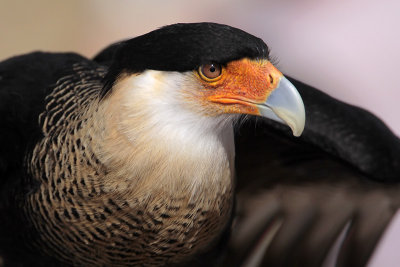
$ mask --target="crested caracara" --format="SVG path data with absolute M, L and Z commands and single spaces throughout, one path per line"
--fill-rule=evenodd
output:
M 30 265 L 51 265 L 59 262 L 66 265 L 95 266 L 161 265 L 185 263 L 217 245 L 229 228 L 234 196 L 234 165 L 235 153 L 233 128 L 242 114 L 262 116 L 288 125 L 297 137 L 304 130 L 305 114 L 303 103 L 296 89 L 269 61 L 269 49 L 262 40 L 236 28 L 212 23 L 170 25 L 127 41 L 118 46 L 110 65 L 103 65 L 74 54 L 33 53 L 8 59 L 0 64 L 1 124 L 4 130 L 1 134 L 1 165 L 2 187 L 1 222 L 3 241 L 11 245 L 1 247 L 6 256 L 10 250 L 10 261 L 16 260 L 22 253 Z

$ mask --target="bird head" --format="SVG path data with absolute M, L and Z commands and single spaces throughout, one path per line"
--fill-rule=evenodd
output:
M 239 29 L 224 25 L 212 23 L 190 23 L 169 25 L 133 39 L 122 42 L 117 48 L 105 79 L 105 85 L 102 91 L 102 99 L 119 92 L 124 92 L 122 98 L 126 100 L 124 106 L 131 111 L 131 116 L 147 116 L 152 113 L 158 113 L 165 121 L 174 120 L 197 122 L 201 120 L 219 122 L 228 118 L 236 118 L 238 113 L 262 116 L 288 125 L 296 137 L 303 132 L 305 121 L 305 113 L 302 99 L 295 88 L 269 60 L 269 49 L 262 40 Z

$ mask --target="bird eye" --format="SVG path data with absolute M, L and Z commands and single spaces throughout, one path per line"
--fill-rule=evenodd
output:
M 200 75 L 204 80 L 209 81 L 216 81 L 221 76 L 222 72 L 222 66 L 219 64 L 214 63 L 210 64 L 206 64 L 199 67 L 199 71 Z

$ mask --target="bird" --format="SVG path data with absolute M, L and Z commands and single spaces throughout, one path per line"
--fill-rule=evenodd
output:
M 102 64 L 73 53 L 54 53 L 36 52 L 11 58 L 0 63 L 0 111 L 2 128 L 0 142 L 1 204 L 0 208 L 1 252 L 5 264 L 11 266 L 19 261 L 24 266 L 128 266 L 137 265 L 144 266 L 187 265 L 223 240 L 229 230 L 234 206 L 234 171 L 235 151 L 233 126 L 241 121 L 241 114 L 262 116 L 287 125 L 296 137 L 304 130 L 305 110 L 301 97 L 295 88 L 271 62 L 267 45 L 260 39 L 239 29 L 215 23 L 181 23 L 166 26 L 119 44 L 110 65 Z
M 336 266 L 365 266 L 381 236 L 399 206 L 400 141 L 377 117 L 366 111 L 333 98 L 319 90 L 277 71 L 270 61 L 269 50 L 263 41 L 238 29 L 214 23 L 195 23 L 170 25 L 133 39 L 120 41 L 102 50 L 92 60 L 73 53 L 49 53 L 37 52 L 8 59 L 0 63 L 0 199 L 0 258 L 5 266 L 158 266 L 324 266 L 332 251 L 339 250 L 335 260 Z M 222 145 L 231 153 L 226 203 L 218 203 L 224 210 L 206 210 L 198 194 L 189 213 L 182 208 L 186 199 L 172 199 L 161 192 L 172 191 L 174 196 L 183 189 L 196 193 L 219 194 L 214 180 L 202 184 L 199 174 L 204 170 L 200 160 L 212 158 L 213 170 L 222 166 L 208 144 L 199 137 L 210 138 L 219 130 L 218 140 L 232 140 Z M 258 111 L 235 108 L 237 103 L 222 103 L 227 109 L 216 111 L 216 102 L 208 106 L 204 95 L 191 94 L 197 92 L 220 93 L 212 85 L 222 83 L 226 89 L 219 91 L 224 94 L 249 92 L 275 82 L 266 104 Z M 196 155 L 196 163 L 191 167 L 197 180 L 186 187 L 182 179 L 185 169 L 176 169 L 180 175 L 162 180 L 169 171 L 187 160 Z M 279 113 L 273 98 L 289 91 L 285 114 Z M 264 66 L 273 72 L 256 78 L 258 69 Z M 173 213 L 185 212 L 184 221 L 176 221 Z M 186 156 L 175 162 L 173 155 L 184 152 Z M 230 133 L 228 138 L 222 134 L 224 127 Z M 168 153 L 167 163 L 162 161 L 163 153 Z M 235 84 L 237 91 L 225 90 Z M 109 178 L 124 177 L 116 183 Z M 134 153 L 127 152 L 132 144 L 135 148 Z M 123 163 L 141 161 L 127 167 Z M 196 234 L 183 232 L 195 228 Z M 175 234 L 190 241 L 173 238 Z M 159 175 L 154 181 L 149 173 Z M 194 122 L 188 115 L 195 115 Z M 165 226 L 167 231 L 158 230 Z

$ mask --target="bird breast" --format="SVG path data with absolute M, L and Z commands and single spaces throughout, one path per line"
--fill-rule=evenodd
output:
M 69 263 L 88 266 L 111 265 L 162 265 L 183 260 L 203 250 L 219 236 L 228 223 L 232 208 L 233 166 L 234 155 L 233 142 L 233 132 L 231 127 L 217 134 L 195 136 L 196 140 L 173 140 L 175 136 L 159 137 L 155 128 L 144 135 L 138 134 L 134 141 L 126 137 L 119 121 L 106 101 L 101 105 L 88 105 L 84 112 L 69 113 L 63 101 L 46 106 L 46 111 L 41 115 L 44 137 L 35 147 L 29 164 L 32 177 L 40 186 L 28 196 L 25 206 L 27 216 L 38 234 L 33 243 L 48 255 Z M 48 100 L 65 95 L 74 99 L 76 105 L 84 105 L 93 95 L 82 89 L 78 93 L 65 90 L 62 85 L 58 85 Z M 61 113 L 57 123 L 52 122 L 53 115 Z M 173 146 L 164 140 L 174 141 Z M 81 94 L 87 94 L 84 99 Z

